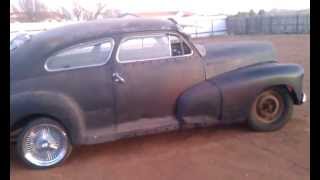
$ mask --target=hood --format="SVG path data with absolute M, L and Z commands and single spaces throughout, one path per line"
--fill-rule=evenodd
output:
M 206 44 L 204 45 L 206 53 L 203 58 L 205 62 L 206 68 L 206 77 L 208 78 L 230 71 L 243 67 L 256 64 L 270 62 L 276 62 L 275 52 L 273 49 L 272 44 L 267 42 L 258 42 L 248 41 L 246 42 L 240 42 L 218 43 Z

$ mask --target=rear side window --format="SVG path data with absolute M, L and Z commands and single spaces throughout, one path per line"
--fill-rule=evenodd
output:
M 119 61 L 123 62 L 127 62 L 141 60 L 150 60 L 165 57 L 170 57 L 170 54 L 169 37 L 165 35 L 155 35 L 153 36 L 139 37 L 135 37 L 129 38 L 122 42 L 119 48 L 118 57 Z
M 102 65 L 106 63 L 110 58 L 114 44 L 113 39 L 106 39 L 106 40 L 91 42 L 86 43 L 74 46 L 61 51 L 52 56 L 48 58 L 46 62 L 45 67 L 47 71 L 57 71 L 74 69 Z

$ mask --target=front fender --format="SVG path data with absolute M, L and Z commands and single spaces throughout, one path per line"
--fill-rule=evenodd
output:
M 24 92 L 16 94 L 10 96 L 10 115 L 11 113 L 10 122 L 10 126 L 11 128 L 16 124 L 22 121 L 26 120 L 26 118 L 35 115 L 44 115 L 56 118 L 60 123 L 65 126 L 69 133 L 70 133 L 72 142 L 75 143 L 81 141 L 83 133 L 85 129 L 84 119 L 84 115 L 82 111 L 78 105 L 73 99 L 66 95 L 60 93 L 43 91 L 34 91 L 32 92 Z
M 240 121 L 244 120 L 248 117 L 251 105 L 255 97 L 264 90 L 271 87 L 278 86 L 284 86 L 290 90 L 292 90 L 295 97 L 294 100 L 297 105 L 301 98 L 302 99 L 303 92 L 302 91 L 302 82 L 304 71 L 302 67 L 298 65 L 294 64 L 265 63 L 264 63 L 262 64 L 254 65 L 245 67 L 229 72 L 223 74 L 207 80 L 210 82 L 217 85 L 221 89 L 223 102 L 222 111 L 222 118 L 223 122 L 229 122 Z
M 215 84 L 207 81 L 203 81 L 188 89 L 184 92 L 179 97 L 177 101 L 177 118 L 182 124 L 189 123 L 189 119 L 197 121 L 195 117 L 202 117 L 200 121 L 203 121 L 203 115 L 209 118 L 209 122 L 213 122 L 221 119 L 221 103 L 222 101 L 221 96 L 221 92 Z

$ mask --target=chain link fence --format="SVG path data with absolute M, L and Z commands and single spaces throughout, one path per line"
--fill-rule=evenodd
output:
M 301 34 L 310 32 L 310 14 L 296 14 L 294 15 L 269 15 L 239 16 L 204 16 L 188 18 L 181 18 L 177 19 L 178 24 L 182 26 L 185 33 L 189 34 L 192 38 L 202 37 L 206 37 L 220 35 L 240 35 L 263 34 Z M 16 23 L 10 24 L 10 40 L 14 38 L 18 34 L 22 31 L 27 32 L 31 34 L 35 34 L 42 31 L 56 27 L 63 26 L 69 24 L 76 23 L 74 22 L 54 23 L 52 22 L 46 22 L 42 23 Z
M 210 17 L 206 18 L 196 18 L 189 20 L 187 19 L 183 21 L 178 21 L 178 23 L 184 27 L 183 30 L 186 33 L 195 38 L 200 37 L 204 37 L 222 35 L 227 35 L 226 18 L 228 17 L 217 17 L 219 18 L 213 17 Z M 189 25 L 184 25 L 187 24 Z
M 260 16 L 260 15 L 245 17 L 239 17 L 235 16 L 228 17 L 226 21 L 228 34 L 301 34 L 310 32 L 310 14 L 297 14 L 295 15 L 288 15 L 266 16 Z

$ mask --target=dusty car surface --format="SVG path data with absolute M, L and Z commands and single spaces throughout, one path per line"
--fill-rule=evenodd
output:
M 73 146 L 106 142 L 128 137 L 200 126 L 207 126 L 219 123 L 226 124 L 241 122 L 247 122 L 252 129 L 258 131 L 272 131 L 283 127 L 290 118 L 294 105 L 302 104 L 306 99 L 302 89 L 304 71 L 301 66 L 293 64 L 281 64 L 277 63 L 272 45 L 266 42 L 245 42 L 214 44 L 207 46 L 193 44 L 191 40 L 173 21 L 137 18 L 97 21 L 75 24 L 46 31 L 31 37 L 10 52 L 10 101 L 11 115 L 10 124 L 12 137 L 15 141 L 18 154 L 25 163 L 35 168 L 47 168 L 61 164 L 69 155 Z

